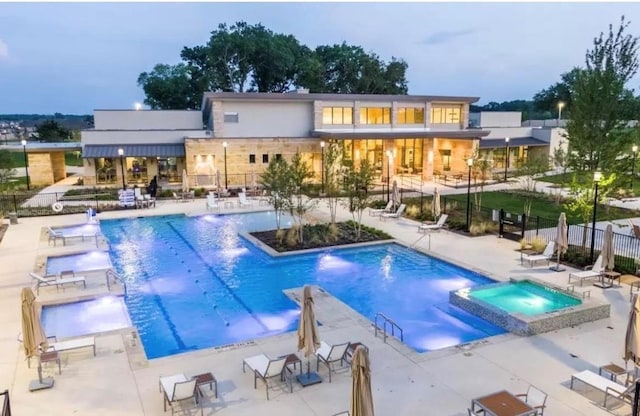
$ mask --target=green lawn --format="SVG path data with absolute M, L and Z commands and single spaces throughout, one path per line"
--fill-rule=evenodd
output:
M 585 184 L 589 181 L 592 181 L 593 175 L 589 172 L 569 172 L 565 174 L 562 174 L 545 176 L 539 179 L 539 181 L 552 183 L 557 184 L 564 184 L 565 186 L 572 182 L 575 174 L 576 179 L 578 183 Z
M 503 209 L 508 212 L 515 213 L 522 213 L 524 208 L 525 201 L 525 197 L 520 195 L 504 192 L 483 192 L 481 205 L 485 208 L 492 209 Z M 570 213 L 561 205 L 556 204 L 553 199 L 548 199 L 545 195 L 537 194 L 534 198 L 531 208 L 531 216 L 534 217 L 538 216 L 543 218 L 552 219 L 558 219 L 560 212 L 565 212 L 567 216 L 567 221 L 572 224 L 581 223 L 581 219 Z M 605 205 L 598 205 L 597 212 L 597 220 L 601 221 L 625 218 L 636 216 L 640 216 L 640 212 L 621 208 L 612 207 Z M 455 195 L 442 196 L 442 203 L 449 198 L 465 205 L 467 194 L 459 194 Z M 472 192 L 471 197 L 473 202 L 474 195 Z
M 0 192 L 5 191 L 11 191 L 18 187 L 22 187 L 22 188 L 26 189 L 26 176 L 22 177 L 13 177 L 11 178 L 11 182 L 5 183 L 0 183 Z

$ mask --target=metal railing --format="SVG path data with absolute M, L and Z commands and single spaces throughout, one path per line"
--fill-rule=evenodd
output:
M 391 325 L 390 326 L 391 332 L 391 336 L 395 336 L 395 329 L 399 330 L 400 340 L 403 341 L 403 329 L 399 326 L 392 320 L 382 313 L 378 312 L 376 315 L 374 320 L 375 334 L 376 338 L 379 331 L 382 331 L 383 337 L 385 343 L 388 336 L 387 329 L 387 324 Z M 382 321 L 382 328 L 379 327 L 378 321 L 380 318 Z
M 108 269 L 106 272 L 106 281 L 109 292 L 111 289 L 111 278 L 112 280 L 120 282 L 123 288 L 125 297 L 126 299 L 128 293 L 127 290 L 127 286 L 125 281 L 112 269 Z
M 2 411 L 0 414 L 2 416 L 11 416 L 11 408 L 10 404 L 9 391 L 7 390 L 2 391 L 4 392 L 0 392 L 0 395 L 4 396 L 3 399 Z

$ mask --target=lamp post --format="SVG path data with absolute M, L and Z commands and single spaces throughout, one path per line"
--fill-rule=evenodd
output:
M 24 160 L 26 173 L 27 186 L 27 190 L 30 190 L 30 181 L 28 167 L 28 159 L 27 155 L 26 148 L 27 141 L 23 139 L 21 142 L 23 149 Z
M 602 173 L 597 170 L 594 174 L 593 179 L 595 184 L 594 201 L 593 209 L 592 230 L 591 241 L 590 254 L 590 258 L 591 264 L 593 264 L 594 256 L 594 245 L 595 235 L 596 217 L 598 194 L 598 184 L 602 177 Z
M 123 190 L 126 190 L 125 176 L 124 161 L 124 152 L 123 148 L 119 148 L 118 150 L 118 154 L 120 158 L 121 170 L 122 176 L 122 180 Z
M 227 148 L 228 144 L 225 140 L 223 143 L 224 157 L 224 161 L 225 181 L 225 190 L 228 190 L 228 186 L 227 167 Z
M 558 120 L 559 122 L 562 118 L 562 109 L 565 105 L 565 103 L 561 101 L 557 103 L 558 111 Z
M 324 194 L 325 179 L 324 160 L 324 156 L 325 142 L 321 140 L 320 145 L 322 153 L 321 166 L 322 173 L 321 171 L 321 193 Z
M 632 147 L 633 159 L 632 167 L 631 184 L 631 190 L 633 194 L 633 181 L 635 174 L 636 157 L 637 155 L 638 150 L 638 146 L 637 145 L 633 145 Z
M 507 171 L 509 163 L 509 137 L 505 137 L 505 147 L 506 145 L 505 152 L 505 167 L 504 180 L 506 183 L 507 179 Z
M 466 223 L 466 228 L 468 233 L 470 230 L 471 211 L 470 210 L 470 190 L 471 176 L 471 172 L 473 164 L 473 159 L 468 157 L 467 161 L 468 169 L 468 188 L 467 192 Z
M 391 160 L 393 156 L 393 154 L 390 149 L 386 151 L 387 159 L 387 202 L 391 201 L 390 200 L 390 168 Z

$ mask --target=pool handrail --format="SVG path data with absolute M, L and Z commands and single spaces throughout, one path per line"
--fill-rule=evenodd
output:
M 127 287 L 126 283 L 114 270 L 110 268 L 105 271 L 107 287 L 110 292 L 111 288 L 110 278 L 121 283 L 123 287 L 125 298 L 127 295 Z
M 375 337 L 380 329 L 383 333 L 383 340 L 386 344 L 386 338 L 388 337 L 387 332 L 387 324 L 389 324 L 391 329 L 391 336 L 395 336 L 395 327 L 399 330 L 400 335 L 400 339 L 403 343 L 403 329 L 399 325 L 382 313 L 378 312 L 374 319 Z M 378 318 L 382 319 L 383 325 L 381 329 L 378 324 Z

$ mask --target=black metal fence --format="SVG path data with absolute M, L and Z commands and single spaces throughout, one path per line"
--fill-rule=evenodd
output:
M 11 416 L 11 408 L 10 403 L 9 392 L 10 391 L 6 390 L 0 393 L 1 396 L 4 396 L 2 400 L 3 405 L 2 406 L 2 411 L 0 414 L 2 416 Z
M 86 212 L 88 208 L 92 208 L 98 211 L 108 208 L 114 208 L 118 206 L 118 189 L 96 189 L 71 192 L 38 193 L 34 192 L 17 192 L 9 194 L 0 194 L 0 213 L 7 215 L 14 212 L 19 217 L 29 217 L 40 216 L 73 214 Z

